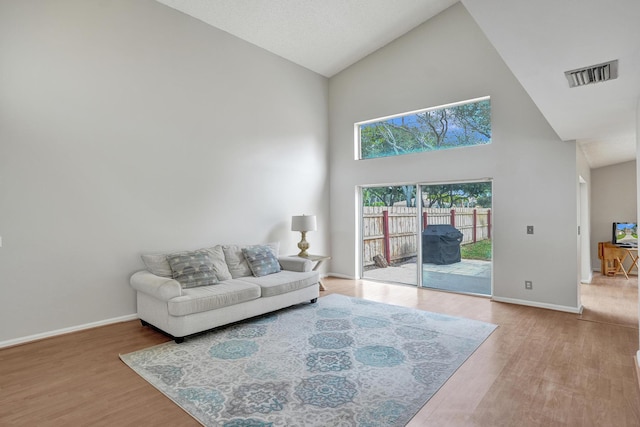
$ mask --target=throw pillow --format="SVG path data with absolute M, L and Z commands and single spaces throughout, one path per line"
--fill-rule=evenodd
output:
M 265 246 L 269 247 L 272 251 L 275 257 L 278 258 L 279 256 L 279 242 L 269 242 L 271 243 L 266 243 Z
M 261 245 L 256 246 L 246 247 L 242 249 L 243 254 L 254 276 L 259 277 L 280 272 L 281 268 L 277 259 L 272 250 L 269 246 Z
M 242 251 L 242 249 L 253 245 L 224 245 L 223 247 L 224 257 L 232 278 L 237 278 L 250 276 L 253 274 Z M 274 255 L 277 259 L 279 248 L 279 242 L 274 242 L 263 245 L 271 248 Z
M 172 278 L 172 271 L 170 266 L 167 260 L 167 254 L 142 254 L 141 257 L 148 271 L 158 276 Z
M 242 246 L 236 245 L 224 245 L 223 249 L 225 260 L 232 278 L 237 278 L 251 276 L 252 273 L 242 252 Z
M 167 255 L 167 259 L 172 271 L 172 277 L 180 283 L 183 289 L 216 284 L 218 280 L 213 267 L 213 261 L 206 251 L 195 251 L 193 252 L 184 252 Z
M 225 260 L 225 256 L 221 245 L 217 245 L 210 248 L 203 249 L 208 253 L 211 258 L 213 262 L 213 267 L 217 277 L 219 281 L 223 281 L 233 279 Z

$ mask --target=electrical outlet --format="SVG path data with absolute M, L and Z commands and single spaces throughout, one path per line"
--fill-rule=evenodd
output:
M 525 281 L 525 289 L 530 290 L 532 290 L 532 281 Z
M 528 225 L 527 228 L 527 234 L 534 234 L 534 226 L 532 225 Z

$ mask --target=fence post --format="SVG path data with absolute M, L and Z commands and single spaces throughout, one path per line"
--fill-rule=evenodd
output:
M 423 230 L 427 228 L 428 224 L 428 220 L 427 211 L 423 211 Z
M 388 210 L 383 210 L 383 226 L 384 244 L 385 258 L 388 264 L 390 264 L 390 248 L 389 225 L 389 215 Z
M 455 216 L 456 214 L 455 209 L 452 208 L 450 211 L 450 225 L 454 227 L 455 229 Z
M 491 239 L 492 220 L 491 209 L 488 209 L 487 214 L 487 234 L 489 239 Z
M 477 241 L 477 209 L 474 208 L 473 213 L 473 222 L 472 237 L 473 243 L 476 243 Z

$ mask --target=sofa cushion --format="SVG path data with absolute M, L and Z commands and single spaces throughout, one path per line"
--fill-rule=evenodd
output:
M 223 245 L 223 249 L 225 260 L 232 278 L 236 278 L 252 276 L 252 272 L 242 251 L 243 248 L 257 245 Z M 265 245 L 270 247 L 277 259 L 279 248 L 279 242 L 275 242 L 273 243 L 268 243 Z
M 168 255 L 167 259 L 172 271 L 173 278 L 179 282 L 184 289 L 189 288 L 212 285 L 218 282 L 217 277 L 213 268 L 213 262 L 206 251 L 194 251 Z
M 238 280 L 229 280 L 215 285 L 184 289 L 183 294 L 168 301 L 168 310 L 170 315 L 177 316 L 184 316 L 190 314 L 212 310 L 241 303 L 247 301 L 259 298 L 261 294 L 261 290 L 259 286 Z
M 259 277 L 280 272 L 281 268 L 277 258 L 270 247 L 265 245 L 257 245 L 255 246 L 247 247 L 242 249 L 243 254 L 254 276 Z
M 239 280 L 261 286 L 261 297 L 268 297 L 282 294 L 315 285 L 317 286 L 319 282 L 319 274 L 317 271 L 303 272 L 305 273 L 283 270 L 278 273 L 260 277 L 255 277 L 251 276 L 238 279 Z

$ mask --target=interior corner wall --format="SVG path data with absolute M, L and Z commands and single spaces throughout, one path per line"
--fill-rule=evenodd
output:
M 135 295 L 128 283 L 131 273 L 143 267 L 139 253 L 195 249 L 216 244 L 280 241 L 282 252 L 293 253 L 300 236 L 290 231 L 290 216 L 304 213 L 318 215 L 319 231 L 308 235 L 313 251 L 328 252 L 328 79 L 152 0 L 56 1 L 21 0 L 0 2 L 0 274 L 0 343 L 133 315 L 136 311 Z
M 580 281 L 584 283 L 591 283 L 593 264 L 591 257 L 594 251 L 591 240 L 591 213 L 592 199 L 591 190 L 592 186 L 591 169 L 584 153 L 576 143 L 576 163 L 577 167 L 576 186 L 576 192 L 578 199 L 577 205 L 578 211 L 577 219 L 580 227 L 580 235 L 577 236 L 578 256 L 578 268 Z M 587 186 L 583 192 L 583 185 Z M 581 184 L 580 179 L 585 181 Z M 595 250 L 597 256 L 597 246 Z
M 592 263 L 594 270 L 600 271 L 600 263 L 597 250 L 598 242 L 611 241 L 612 237 L 612 223 L 618 221 L 634 221 L 637 217 L 637 193 L 636 160 L 592 169 L 591 175 L 592 179 L 591 235 Z
M 577 230 L 576 163 L 575 144 L 561 141 L 494 49 L 462 4 L 459 3 L 329 80 L 331 240 L 332 272 L 357 278 L 356 242 L 357 214 L 355 195 L 357 186 L 413 182 L 445 182 L 493 178 L 493 294 L 496 299 L 576 311 L 578 286 L 576 237 Z M 492 143 L 488 145 L 367 160 L 354 160 L 354 122 L 480 97 L 491 96 L 492 112 Z M 535 225 L 535 235 L 526 235 L 526 225 Z M 533 280 L 533 290 L 524 290 L 524 280 Z

